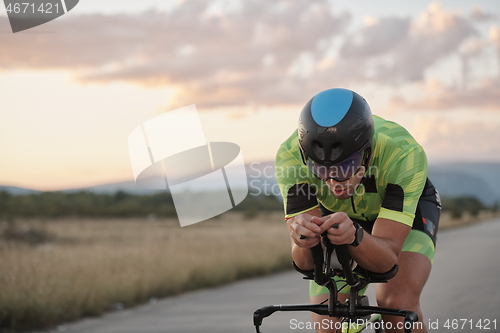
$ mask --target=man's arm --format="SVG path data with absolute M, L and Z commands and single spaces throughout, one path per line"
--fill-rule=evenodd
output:
M 378 218 L 375 222 L 372 234 L 365 232 L 363 239 L 360 245 L 356 247 L 350 246 L 348 248 L 351 255 L 356 262 L 364 268 L 377 273 L 384 273 L 388 271 L 397 263 L 397 259 L 401 250 L 405 240 L 411 229 L 411 227 L 402 223 L 388 219 L 382 218 Z M 356 230 L 350 218 L 344 213 L 336 213 L 323 217 L 315 217 L 310 220 L 316 224 L 320 225 L 321 232 L 327 230 L 329 241 L 336 245 L 351 244 L 354 240 Z M 339 225 L 336 229 L 331 227 L 335 224 Z
M 411 230 L 411 227 L 402 223 L 393 220 L 382 218 L 378 218 L 375 222 L 371 235 L 366 232 L 361 243 L 358 247 L 349 246 L 349 252 L 356 262 L 364 268 L 377 273 L 384 273 L 390 270 L 396 263 L 406 238 Z

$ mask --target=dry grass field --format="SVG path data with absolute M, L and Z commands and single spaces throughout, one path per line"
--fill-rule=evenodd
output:
M 239 279 L 273 272 L 291 267 L 290 246 L 287 229 L 280 213 L 262 215 L 250 220 L 238 214 L 227 213 L 218 218 L 181 229 L 175 220 L 119 219 L 114 220 L 70 219 L 47 221 L 30 220 L 18 221 L 10 225 L 2 224 L 0 231 L 4 238 L 0 242 L 0 330 L 6 332 L 48 327 L 85 316 L 99 315 L 103 312 L 145 302 L 154 297 L 163 297 L 189 290 L 223 284 Z

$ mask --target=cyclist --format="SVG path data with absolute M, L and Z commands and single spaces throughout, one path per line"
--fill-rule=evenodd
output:
M 284 202 L 285 216 L 290 233 L 294 265 L 299 271 L 306 272 L 314 268 L 310 249 L 319 243 L 321 235 L 325 230 L 329 239 L 333 244 L 348 244 L 349 253 L 359 266 L 374 272 L 383 273 L 390 271 L 395 264 L 399 265 L 398 274 L 386 283 L 377 285 L 376 295 L 378 306 L 416 311 L 422 324 L 415 325 L 414 332 L 426 332 L 419 304 L 420 295 L 430 273 L 434 255 L 436 234 L 441 208 L 438 193 L 427 177 L 427 161 L 423 149 L 405 129 L 397 124 L 373 115 L 365 99 L 353 91 L 345 89 L 329 89 L 314 96 L 304 107 L 300 115 L 298 129 L 279 148 L 276 158 L 276 175 Z M 322 303 L 328 296 L 328 290 L 310 281 L 310 303 Z M 402 317 L 384 317 L 385 326 L 395 328 L 387 332 L 402 332 Z M 338 289 L 344 287 L 339 294 L 339 301 L 345 301 L 350 290 L 341 281 L 337 281 Z M 317 324 L 317 332 L 331 332 L 320 324 L 325 317 L 313 313 L 313 319 Z

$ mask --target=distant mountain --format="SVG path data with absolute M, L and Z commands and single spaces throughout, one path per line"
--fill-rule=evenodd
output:
M 452 197 L 463 196 L 473 196 L 480 200 L 487 205 L 492 205 L 497 202 L 500 202 L 500 163 L 456 163 L 437 164 L 429 166 L 429 177 L 442 196 L 448 196 Z M 279 191 L 274 174 L 274 162 L 250 163 L 246 167 L 249 189 L 250 193 L 280 196 Z M 65 190 L 63 192 L 89 191 L 90 192 L 106 194 L 113 194 L 120 190 L 126 192 L 139 195 L 145 195 L 154 194 L 163 191 L 146 189 L 137 186 L 134 181 L 127 181 L 123 182 L 113 183 L 90 187 Z M 20 195 L 32 193 L 39 193 L 39 191 L 15 187 L 4 186 L 0 186 L 0 191 L 6 191 L 14 195 Z M 203 189 L 215 189 L 214 184 L 209 182 L 201 182 L 196 185 Z
M 34 190 L 23 188 L 11 186 L 0 186 L 0 191 L 4 191 L 9 193 L 12 195 L 23 195 L 32 194 L 41 193 L 41 191 Z
M 113 194 L 120 190 L 125 192 L 139 195 L 143 195 L 154 194 L 160 192 L 160 190 L 153 190 L 142 188 L 136 185 L 134 181 L 125 181 L 127 182 L 122 182 L 106 184 L 96 186 L 63 190 L 59 191 L 66 193 L 72 193 L 81 191 L 85 191 L 102 194 Z M 0 186 L 0 191 L 4 191 L 9 193 L 12 195 L 22 195 L 42 193 L 43 191 L 29 189 L 17 187 L 9 186 Z
M 263 163 L 257 162 L 246 165 L 246 169 L 249 188 L 249 191 L 256 193 L 269 194 L 274 191 L 275 195 L 279 195 L 276 181 L 274 177 L 274 162 L 265 162 Z M 140 187 L 133 181 L 125 181 L 127 182 L 122 182 L 99 185 L 90 187 L 65 190 L 63 192 L 89 191 L 94 193 L 111 194 L 115 193 L 120 190 L 129 193 L 141 195 L 154 194 L 165 190 L 153 190 Z M 220 190 L 221 188 L 209 180 L 201 181 L 197 184 L 200 190 Z
M 94 186 L 81 188 L 77 188 L 65 190 L 61 192 L 70 193 L 82 191 L 86 191 L 101 194 L 113 194 L 119 191 L 125 192 L 138 195 L 150 195 L 161 192 L 166 190 L 154 190 L 140 187 L 136 185 L 135 181 L 127 181 L 123 182 L 112 183 Z
M 264 163 L 253 163 L 246 166 L 247 175 L 250 191 L 265 194 L 272 194 L 271 186 L 274 186 L 275 195 L 280 195 L 277 191 L 277 185 L 274 176 L 274 162 L 266 162 Z M 140 195 L 150 195 L 161 192 L 166 190 L 154 190 L 141 187 L 136 184 L 132 179 L 131 181 L 118 182 L 93 186 L 61 190 L 61 192 L 68 193 L 72 193 L 81 191 L 85 191 L 102 194 L 113 194 L 118 191 L 122 191 L 133 194 Z M 6 191 L 13 195 L 23 195 L 33 193 L 42 193 L 39 191 L 7 186 L 0 186 L 0 191 Z M 197 185 L 202 190 L 218 190 L 222 189 L 209 180 L 205 181 L 200 181 Z
M 442 196 L 448 196 L 452 197 L 469 195 L 475 197 L 485 204 L 490 205 L 500 201 L 500 163 L 470 163 L 459 162 L 453 163 L 440 164 L 429 166 L 429 171 L 428 176 L 436 187 Z

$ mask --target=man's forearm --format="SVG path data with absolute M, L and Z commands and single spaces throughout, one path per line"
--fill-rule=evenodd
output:
M 378 273 L 384 273 L 390 270 L 397 262 L 397 256 L 392 247 L 391 240 L 373 236 L 366 233 L 362 243 L 357 247 L 349 246 L 349 251 L 354 260 L 361 266 L 366 269 Z
M 295 263 L 300 269 L 305 270 L 312 270 L 314 267 L 311 251 L 309 248 L 302 248 L 298 246 L 294 243 L 292 246 L 292 258 Z

